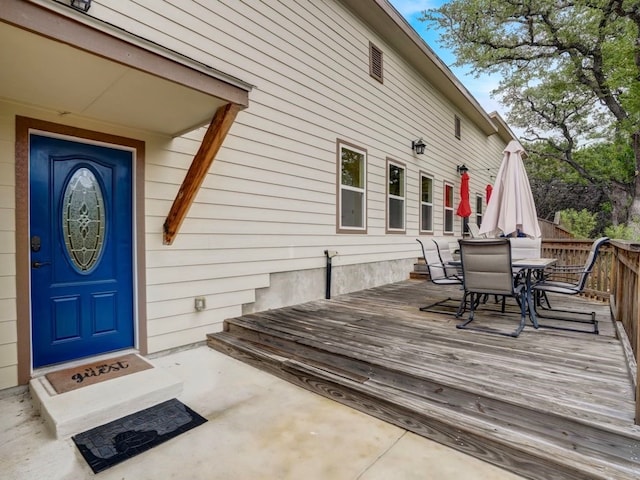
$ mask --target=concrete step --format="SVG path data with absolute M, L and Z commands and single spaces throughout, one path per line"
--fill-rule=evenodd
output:
M 417 262 L 414 265 L 414 269 L 410 273 L 409 279 L 429 279 L 428 267 L 427 266 L 422 258 L 419 258 Z
M 415 263 L 414 266 L 414 270 L 415 272 L 419 272 L 428 273 L 429 270 L 428 269 L 427 265 L 423 263 Z
M 176 397 L 182 393 L 183 382 L 160 367 L 149 369 L 105 381 L 67 392 L 58 394 L 51 385 L 44 374 L 31 380 L 29 386 L 34 406 L 40 413 L 48 428 L 56 438 L 66 438 Z

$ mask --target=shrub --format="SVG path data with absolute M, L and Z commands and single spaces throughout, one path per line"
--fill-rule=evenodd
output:
M 596 214 L 589 212 L 586 208 L 579 211 L 572 209 L 567 209 L 560 212 L 560 225 L 567 229 L 577 238 L 591 238 L 592 233 L 596 226 Z

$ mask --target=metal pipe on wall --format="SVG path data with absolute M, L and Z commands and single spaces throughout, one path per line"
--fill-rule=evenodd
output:
M 331 278 L 332 262 L 332 258 L 338 254 L 338 251 L 325 250 L 324 253 L 326 257 L 326 281 L 325 298 L 330 300 L 331 296 Z

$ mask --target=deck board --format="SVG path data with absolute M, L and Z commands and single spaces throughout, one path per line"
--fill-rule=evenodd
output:
M 411 430 L 531 478 L 635 478 L 640 470 L 640 428 L 634 425 L 634 391 L 624 353 L 606 304 L 578 299 L 563 300 L 565 306 L 597 312 L 601 334 L 580 333 L 527 326 L 517 339 L 458 329 L 454 315 L 420 311 L 418 307 L 448 296 L 459 299 L 460 291 L 454 288 L 447 290 L 419 279 L 326 299 L 227 320 L 224 333 L 208 335 L 210 345 L 300 385 L 399 425 L 415 425 Z M 481 308 L 479 320 L 509 331 L 518 321 L 517 305 L 509 305 L 505 315 L 491 302 Z M 450 422 L 458 416 L 461 437 L 451 440 L 457 427 Z M 486 450 L 475 444 L 480 437 L 487 442 Z M 566 460 L 557 460 L 565 448 Z

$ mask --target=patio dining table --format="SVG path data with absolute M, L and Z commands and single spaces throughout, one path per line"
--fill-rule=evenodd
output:
M 558 260 L 554 258 L 524 258 L 520 259 L 512 259 L 512 269 L 516 272 L 523 272 L 525 284 L 527 308 L 531 322 L 536 329 L 539 327 L 533 301 L 532 288 L 535 282 L 535 279 L 539 277 L 545 269 L 554 264 Z M 447 263 L 453 266 L 460 267 L 463 263 L 459 260 L 454 260 Z
M 546 268 L 552 265 L 556 262 L 556 258 L 526 258 L 522 259 L 512 259 L 512 269 L 520 272 L 524 271 L 527 307 L 529 312 L 529 316 L 534 328 L 538 328 L 538 322 L 533 302 L 532 287 L 534 283 L 534 279 L 539 277 Z

